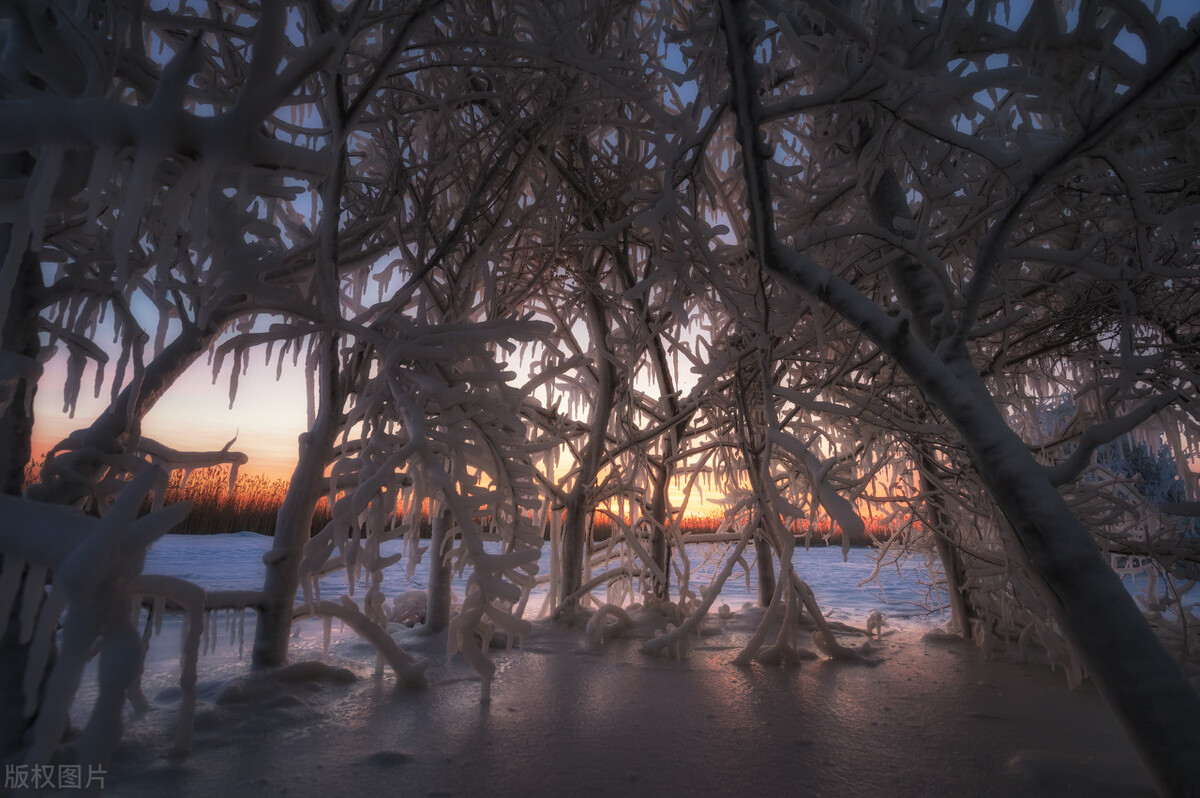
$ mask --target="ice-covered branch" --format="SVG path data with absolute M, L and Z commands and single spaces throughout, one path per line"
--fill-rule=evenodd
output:
M 743 530 L 737 544 L 728 556 L 711 584 L 704 592 L 700 603 L 678 627 L 662 635 L 655 637 L 643 644 L 641 651 L 647 654 L 658 655 L 674 646 L 676 651 L 686 651 L 679 644 L 695 631 L 713 604 L 731 575 L 747 545 L 753 540 L 756 517 Z
M 0 549 L 5 553 L 1 583 L 15 579 L 27 559 L 54 567 L 51 591 L 42 603 L 27 595 L 24 612 L 38 615 L 26 638 L 32 641 L 25 673 L 26 715 L 36 715 L 32 743 L 25 757 L 28 763 L 47 763 L 66 730 L 67 714 L 93 646 L 100 645 L 100 696 L 77 745 L 82 763 L 105 764 L 118 742 L 123 727 L 122 712 L 126 694 L 140 672 L 142 649 L 128 616 L 130 598 L 150 544 L 182 520 L 192 506 L 177 504 L 137 520 L 138 509 L 155 485 L 166 479 L 159 469 L 146 469 L 128 484 L 102 519 L 90 518 L 56 507 L 0 495 L 0 507 L 13 523 L 4 525 L 11 533 L 0 538 Z M 37 688 L 47 666 L 60 613 L 65 610 L 60 646 L 42 695 Z M 65 523 L 62 535 L 36 535 L 32 533 Z M 31 569 L 28 581 L 41 586 Z
M 315 615 L 336 618 L 343 621 L 368 642 L 374 646 L 391 667 L 401 684 L 408 687 L 421 688 L 427 686 L 425 671 L 430 664 L 428 660 L 418 660 L 400 648 L 386 630 L 367 617 L 349 597 L 342 597 L 338 602 L 321 600 L 298 606 L 294 612 L 297 619 Z
M 1064 461 L 1046 468 L 1047 475 L 1053 484 L 1060 486 L 1073 482 L 1090 464 L 1093 456 L 1098 448 L 1128 433 L 1178 401 L 1180 395 L 1176 392 L 1168 392 L 1143 402 L 1135 409 L 1123 415 L 1089 426 L 1082 434 L 1074 449 Z
M 1148 64 L 1145 77 L 1135 86 L 1123 93 L 1110 109 L 1094 122 L 1040 158 L 1038 163 L 1029 170 L 1029 179 L 1024 182 L 1002 218 L 996 221 L 981 243 L 974 260 L 974 272 L 964 291 L 966 302 L 953 335 L 938 349 L 948 355 L 959 350 L 964 344 L 977 319 L 996 267 L 1002 258 L 1002 252 L 1010 236 L 1021 220 L 1023 210 L 1059 169 L 1076 157 L 1099 145 L 1127 120 L 1131 113 L 1160 87 L 1174 71 L 1200 50 L 1200 30 L 1188 30 L 1172 52 L 1157 56 L 1158 63 Z

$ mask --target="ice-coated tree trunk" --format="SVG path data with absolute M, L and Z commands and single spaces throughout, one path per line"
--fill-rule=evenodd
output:
M 589 329 L 596 358 L 597 389 L 589 426 L 588 438 L 575 483 L 567 498 L 563 530 L 562 591 L 564 602 L 557 614 L 571 623 L 577 617 L 580 596 L 576 595 L 582 586 L 583 562 L 586 555 L 586 538 L 589 518 L 595 510 L 594 486 L 606 444 L 606 435 L 610 417 L 615 406 L 616 372 L 611 353 L 608 349 L 606 314 L 602 300 L 594 290 L 586 299 Z
M 671 538 L 668 531 L 671 521 L 668 511 L 670 485 L 675 472 L 675 459 L 684 442 L 690 415 L 681 416 L 681 410 L 668 364 L 665 349 L 660 338 L 656 334 L 652 342 L 651 351 L 662 389 L 660 404 L 671 417 L 681 419 L 664 434 L 662 460 L 653 476 L 652 499 L 650 508 L 652 525 L 651 536 L 651 556 L 663 578 L 654 577 L 654 594 L 665 601 L 670 595 L 671 561 Z
M 967 638 L 971 637 L 971 626 L 973 615 L 968 604 L 964 585 L 962 560 L 955 546 L 947 537 L 948 532 L 944 526 L 937 526 L 935 521 L 930 521 L 936 525 L 933 531 L 935 549 L 944 570 L 951 609 L 951 619 L 953 627 L 962 636 Z M 931 511 L 931 519 L 940 516 L 936 511 Z
M 1055 617 L 1102 694 L 1125 727 L 1162 794 L 1200 797 L 1200 698 L 1162 644 L 1099 549 L 1087 528 L 1073 513 L 1019 437 L 1006 426 L 993 405 L 980 403 L 958 408 L 951 418 L 974 452 L 978 468 L 992 496 L 1011 524 L 1032 570 L 1044 583 Z
M 655 564 L 664 576 L 660 579 L 656 576 L 653 584 L 654 596 L 664 600 L 669 599 L 671 554 L 670 539 L 667 529 L 669 524 L 667 509 L 671 469 L 666 461 L 673 456 L 673 432 L 668 432 L 664 448 L 663 464 L 654 475 L 650 508 L 651 530 L 651 556 Z
M 437 633 L 446 629 L 449 624 L 452 600 L 451 581 L 451 563 L 448 556 L 452 541 L 449 533 L 454 528 L 453 515 L 449 510 L 435 507 L 431 514 L 431 539 L 429 553 L 429 566 L 428 599 L 425 623 L 423 628 L 430 633 Z
M 1088 529 L 1071 511 L 1053 483 L 1047 469 L 1038 464 L 1019 436 L 1008 427 L 965 350 L 950 353 L 944 361 L 913 337 L 909 318 L 889 316 L 853 287 L 801 253 L 783 246 L 776 235 L 766 147 L 759 135 L 758 69 L 754 56 L 755 33 L 743 0 L 721 0 L 721 23 L 725 33 L 731 82 L 730 104 L 736 114 L 753 245 L 760 264 L 841 315 L 896 361 L 960 434 L 973 456 L 976 470 L 1015 532 L 1015 544 L 1038 579 L 1053 615 L 1105 699 L 1123 725 L 1163 795 L 1200 797 L 1200 699 L 1101 553 Z
M 966 587 L 962 578 L 964 571 L 958 549 L 949 538 L 950 531 L 947 525 L 945 516 L 937 505 L 938 497 L 934 497 L 929 504 L 929 513 L 930 523 L 934 529 L 934 547 L 937 552 L 937 558 L 942 560 L 942 569 L 946 574 L 946 591 L 950 598 L 950 621 L 962 636 L 971 637 L 971 622 L 973 615 L 967 601 Z
M 309 431 L 301 436 L 298 460 L 277 517 L 272 547 L 264 558 L 266 569 L 252 655 L 252 666 L 256 668 L 278 667 L 286 663 L 295 599 L 299 586 L 299 567 L 305 545 L 310 536 L 316 506 L 326 487 L 325 470 L 340 423 L 340 403 L 334 381 L 327 377 L 322 380 L 321 403 L 315 420 Z M 335 358 L 334 344 L 327 340 L 324 345 L 323 359 Z M 324 370 L 336 369 L 335 361 L 323 363 Z
M 675 470 L 675 459 L 685 439 L 690 414 L 682 414 L 674 379 L 661 332 L 651 322 L 645 301 L 635 293 L 631 298 L 649 341 L 647 348 L 651 364 L 660 388 L 659 406 L 669 419 L 678 419 L 664 434 L 661 462 L 652 464 L 652 487 L 650 507 L 651 534 L 650 555 L 661 576 L 654 575 L 653 594 L 664 601 L 670 596 L 671 540 L 668 531 L 670 520 L 668 516 L 670 486 Z M 622 279 L 625 290 L 631 290 L 638 282 L 628 255 L 628 242 L 614 251 L 615 273 Z M 605 220 L 598 211 L 597 220 L 602 226 Z
M 971 614 L 964 589 L 962 560 L 952 539 L 954 532 L 944 511 L 946 499 L 939 484 L 932 479 L 936 463 L 927 446 L 918 440 L 913 447 L 921 476 L 920 489 L 934 539 L 935 548 L 944 568 L 952 616 L 952 622 L 962 636 L 971 637 Z M 912 316 L 911 329 L 920 341 L 931 349 L 937 346 L 937 320 L 944 310 L 943 298 L 934 278 L 910 255 L 902 254 L 888 263 L 887 272 L 900 303 Z M 894 235 L 903 236 L 905 230 L 915 229 L 916 224 L 904 192 L 894 169 L 882 169 L 874 185 L 866 192 L 873 221 Z M 863 127 L 860 138 L 860 153 L 867 147 L 874 134 Z M 928 414 L 923 410 L 919 416 L 923 422 Z
M 746 471 L 760 504 L 760 510 L 764 517 L 771 512 L 761 477 L 764 460 L 763 451 L 766 446 L 766 440 L 762 430 L 755 427 L 754 417 L 763 415 L 759 409 L 751 406 L 751 397 L 766 393 L 756 387 L 760 384 L 765 384 L 761 373 L 740 363 L 733 382 L 734 398 L 737 409 L 736 429 L 739 449 L 745 464 Z M 764 519 L 754 531 L 753 538 L 757 576 L 757 591 L 759 606 L 770 607 L 777 591 L 777 584 L 773 551 L 770 539 L 771 533 Z
M 278 514 L 271 550 L 264 557 L 266 570 L 252 656 L 253 668 L 277 667 L 286 663 L 296 595 L 299 587 L 299 565 L 311 533 L 316 506 L 326 487 L 325 470 L 332 456 L 335 439 L 345 420 L 343 411 L 346 395 L 340 379 L 339 335 L 327 329 L 317 334 L 316 414 L 309 431 L 300 438 L 298 460 Z M 334 76 L 334 95 L 328 102 L 333 161 L 331 172 L 321 185 L 321 214 L 319 222 L 319 252 L 312 284 L 313 302 L 330 324 L 341 318 L 341 299 L 339 291 L 339 268 L 341 196 L 345 180 L 346 156 L 342 77 Z
M 35 375 L 31 374 L 14 385 L 8 404 L 0 415 L 0 465 L 3 469 L 0 479 L 0 492 L 9 495 L 20 495 L 24 486 L 25 470 L 32 456 L 33 400 L 37 387 Z M 36 294 L 41 285 L 39 260 L 34 253 L 25 251 L 16 266 L 18 272 L 13 282 L 13 290 L 8 300 L 8 310 L 2 338 L 5 355 L 34 369 L 40 348 L 38 338 L 38 322 L 39 310 L 36 300 Z M 11 225 L 2 225 L 0 229 L 0 264 L 7 251 L 12 229 Z
M 24 735 L 35 718 L 23 718 L 25 666 L 30 648 L 30 642 L 22 644 L 19 639 L 19 620 L 24 592 L 24 578 L 8 617 L 0 620 L 4 624 L 0 639 L 0 759 L 5 759 L 21 747 Z M 23 491 L 25 470 L 32 455 L 33 399 L 38 385 L 33 374 L 17 383 L 7 405 L 0 414 L 0 494 L 19 496 Z M 15 264 L 18 273 L 11 278 L 13 288 L 9 297 L 2 339 L 5 355 L 30 366 L 36 363 L 39 350 L 37 291 L 41 284 L 39 258 L 33 253 L 26 250 Z M 12 239 L 12 225 L 1 225 L 0 230 L 0 269 L 5 261 Z M 0 571 L 4 565 L 4 555 L 0 553 Z M 0 285 L 11 281 L 0 278 Z
M 585 544 L 586 526 L 584 490 L 573 490 L 566 501 L 562 534 L 563 538 L 562 553 L 562 588 L 563 602 L 558 611 L 559 615 L 569 621 L 573 619 L 578 597 L 574 595 L 582 585 L 583 561 L 585 554 Z
M 774 568 L 774 560 L 769 542 L 764 530 L 760 527 L 756 532 L 754 537 L 755 559 L 758 576 L 757 587 L 759 605 L 763 607 L 769 607 L 776 590 L 776 580 Z
M 29 641 L 22 645 L 19 640 L 19 630 L 20 602 L 15 602 L 0 636 L 0 759 L 6 759 L 22 747 L 24 736 L 31 726 L 34 718 L 24 718 L 22 710 L 25 704 L 25 693 L 23 688 L 24 674 L 30 646 Z
M 937 554 L 943 566 L 951 610 L 952 623 L 960 635 L 970 638 L 972 616 L 965 591 L 963 563 L 955 544 L 951 539 L 953 531 L 944 511 L 944 498 L 938 485 L 930 479 L 929 474 L 934 462 L 918 447 L 919 468 L 921 473 L 921 490 Z

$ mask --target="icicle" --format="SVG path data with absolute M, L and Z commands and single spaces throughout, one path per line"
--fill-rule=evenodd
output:
M 172 315 L 163 312 L 159 317 L 158 323 L 156 328 L 153 351 L 155 356 L 161 354 L 166 345 L 166 340 Z
M 291 340 L 285 340 L 280 348 L 277 361 L 275 378 L 277 382 L 281 379 L 284 362 L 286 355 L 291 344 Z
M 310 430 L 314 425 L 316 417 L 316 397 L 317 391 L 316 378 L 317 364 L 315 356 L 308 357 L 307 367 L 305 371 L 306 377 L 306 399 L 307 421 Z
M 229 409 L 232 410 L 235 403 L 240 378 L 242 373 L 241 362 L 243 358 L 241 352 L 234 354 L 234 361 L 231 369 L 228 394 L 229 400 Z
M 210 361 L 212 368 L 212 385 L 216 386 L 223 364 L 226 353 L 224 349 L 218 347 L 210 353 Z
M 22 715 L 28 719 L 35 714 L 43 692 L 39 689 L 46 672 L 54 642 L 59 617 L 67 607 L 69 597 L 60 585 L 52 588 L 41 609 L 28 652 L 24 677 L 23 689 L 26 699 Z M 26 642 L 22 628 L 22 643 Z
M 136 594 L 130 595 L 130 621 L 135 627 L 139 624 L 142 606 L 143 596 Z
M 43 243 L 45 218 L 49 207 L 54 186 L 58 181 L 63 159 L 64 151 L 59 147 L 46 146 L 41 149 L 28 184 L 26 199 L 24 205 L 28 212 L 27 222 L 30 235 L 28 249 L 33 252 L 39 252 Z
M 238 640 L 238 659 L 241 660 L 243 656 L 244 648 L 244 632 L 246 612 L 244 606 L 239 613 L 237 628 Z
M 323 619 L 323 650 L 324 654 L 328 655 L 330 650 L 332 631 L 332 617 L 326 615 Z
M 69 349 L 68 357 L 66 382 L 64 386 L 64 399 L 63 412 L 67 412 L 70 418 L 74 418 L 84 369 L 86 364 L 86 359 L 83 354 L 73 349 Z
M 46 574 L 47 569 L 42 565 L 31 564 L 28 569 L 24 590 L 22 594 L 22 605 L 20 611 L 20 626 L 19 643 L 24 644 L 29 642 L 34 632 L 34 624 L 45 594 Z
M 20 585 L 20 578 L 26 567 L 26 561 L 8 553 L 4 559 L 2 569 L 0 569 L 0 618 L 9 619 Z
M 110 393 L 110 403 L 115 404 L 122 388 L 124 385 L 125 377 L 131 354 L 132 347 L 128 346 L 122 346 L 120 352 L 116 365 Z
M 93 395 L 97 400 L 101 395 L 104 382 L 105 360 L 98 360 L 95 364 L 95 375 L 93 389 Z
M 155 595 L 152 611 L 154 633 L 156 636 L 161 634 L 161 630 L 165 608 L 166 597 L 162 595 Z
M 104 186 L 111 173 L 115 154 L 115 147 L 105 146 L 95 149 L 86 189 L 87 199 L 86 222 L 92 223 L 98 220 L 104 200 Z

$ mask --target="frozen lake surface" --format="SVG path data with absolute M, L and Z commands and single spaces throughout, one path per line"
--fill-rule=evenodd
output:
M 919 556 L 880 569 L 878 581 L 859 587 L 860 583 L 870 578 L 874 567 L 871 549 L 851 548 L 848 562 L 843 562 L 840 547 L 821 545 L 806 551 L 798 546 L 792 561 L 798 574 L 812 587 L 820 604 L 829 617 L 860 624 L 875 609 L 892 618 L 928 619 L 930 623 L 943 623 L 947 618 L 937 611 L 938 598 L 929 592 L 931 577 L 928 565 Z M 210 590 L 261 588 L 264 571 L 262 556 L 272 544 L 269 537 L 247 532 L 217 535 L 167 535 L 154 544 L 147 557 L 144 572 L 179 576 Z M 406 579 L 406 562 L 397 563 L 386 571 L 382 588 L 388 598 L 411 589 L 425 589 L 428 570 L 425 561 L 419 565 L 412 581 Z M 757 601 L 753 569 L 749 583 L 740 567 L 722 589 L 720 602 L 735 608 Z M 709 585 L 717 563 L 700 566 L 711 544 L 687 546 L 694 570 L 691 581 L 693 590 Z M 346 578 L 341 572 L 328 575 L 322 581 L 322 596 L 335 597 L 346 592 Z M 526 616 L 536 617 L 545 588 L 533 592 Z M 543 547 L 538 573 L 549 572 L 549 545 Z M 399 551 L 399 540 L 384 545 L 384 555 Z M 461 576 L 453 582 L 460 595 L 466 581 Z M 745 560 L 754 563 L 752 548 L 747 549 Z M 945 606 L 945 593 L 941 593 L 941 606 Z
M 859 626 L 871 609 L 880 608 L 893 619 L 865 663 L 815 658 L 795 667 L 731 664 L 761 618 L 743 579 L 728 586 L 721 599 L 736 609 L 730 619 L 711 618 L 683 661 L 641 655 L 638 631 L 591 649 L 579 629 L 538 622 L 518 650 L 492 652 L 498 668 L 491 703 L 481 705 L 479 679 L 460 658 L 446 659 L 446 638 L 401 628 L 392 630 L 402 647 L 431 661 L 428 690 L 401 689 L 391 674 L 375 675 L 375 650 L 350 633 L 334 634 L 329 652 L 323 651 L 321 621 L 300 621 L 290 649 L 292 661 L 324 660 L 301 680 L 280 672 L 252 673 L 247 664 L 254 614 L 245 615 L 246 657 L 238 656 L 237 621 L 216 623 L 218 646 L 201 660 L 195 749 L 183 760 L 166 757 L 178 705 L 178 621 L 169 619 L 151 643 L 145 680 L 150 712 L 131 721 L 103 794 L 122 798 L 344 795 L 461 796 L 706 796 L 786 795 L 914 798 L 935 795 L 1029 798 L 1151 796 L 1154 792 L 1121 730 L 1093 689 L 1068 690 L 1063 677 L 1045 667 L 986 660 L 974 645 L 921 635 L 941 619 L 927 614 L 900 618 L 925 596 L 921 563 L 884 573 L 884 590 L 855 587 L 872 569 L 864 550 L 842 564 L 839 550 L 823 548 L 796 554 L 796 565 L 830 615 Z M 268 539 L 253 534 L 215 537 L 168 537 L 154 546 L 146 570 L 183 576 L 211 588 L 257 588 Z M 412 587 L 396 567 L 384 589 L 389 595 Z M 340 593 L 335 576 L 325 590 Z

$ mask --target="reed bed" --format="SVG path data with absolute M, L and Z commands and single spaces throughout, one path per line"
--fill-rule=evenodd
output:
M 269 535 L 273 534 L 276 518 L 287 489 L 287 481 L 253 474 L 239 474 L 233 494 L 228 491 L 229 467 L 223 466 L 193 471 L 184 482 L 184 472 L 172 473 L 165 502 L 192 501 L 195 508 L 175 532 L 185 534 L 208 534 L 248 531 Z M 796 521 L 790 527 L 800 542 L 811 533 L 811 545 L 841 545 L 841 530 L 827 520 L 812 523 Z M 684 535 L 716 533 L 723 518 L 718 514 L 688 516 L 681 522 L 680 531 Z M 852 536 L 851 546 L 870 546 L 876 541 L 885 541 L 898 532 L 897 528 L 868 521 L 865 534 Z M 599 514 L 592 523 L 593 540 L 606 541 L 612 532 L 611 520 Z M 313 525 L 314 533 L 330 520 L 328 503 L 323 498 L 318 506 Z M 422 513 L 422 537 L 429 536 L 427 507 Z
M 165 496 L 165 504 L 187 501 L 193 502 L 194 508 L 173 532 L 181 534 L 215 534 L 248 531 L 266 535 L 273 535 L 278 513 L 287 491 L 288 481 L 278 478 L 272 478 L 259 474 L 238 474 L 232 494 L 229 490 L 229 466 L 196 469 L 189 474 L 182 471 L 172 471 Z M 328 502 L 323 499 L 318 503 L 313 523 L 313 531 L 319 530 L 330 518 Z
M 278 513 L 288 489 L 288 480 L 257 474 L 239 473 L 232 495 L 229 490 L 229 466 L 217 466 L 188 472 L 176 471 L 171 473 L 164 501 L 166 505 L 190 500 L 195 507 L 173 532 L 180 534 L 216 534 L 248 531 L 273 536 Z M 826 519 L 815 523 L 795 521 L 790 525 L 799 543 L 811 534 L 811 545 L 841 545 L 842 531 Z M 679 525 L 682 536 L 717 533 L 722 521 L 720 513 L 686 516 Z M 868 521 L 865 534 L 852 536 L 851 546 L 870 546 L 877 541 L 886 541 L 899 532 L 898 528 Z M 611 519 L 598 513 L 593 522 L 592 535 L 594 541 L 606 541 L 612 534 Z M 318 504 L 313 522 L 314 534 L 330 520 L 329 502 L 323 497 Z M 26 484 L 36 480 L 43 461 L 39 458 L 26 468 Z M 422 537 L 429 537 L 428 512 L 424 508 L 421 515 Z
M 826 519 L 815 523 L 804 521 L 795 521 L 790 524 L 790 529 L 800 545 L 811 534 L 811 545 L 841 545 L 842 535 L 841 529 Z M 723 521 L 722 515 L 714 514 L 687 516 L 680 522 L 680 532 L 682 536 L 717 533 Z M 886 541 L 898 533 L 899 528 L 868 521 L 864 533 L 851 535 L 850 545 L 856 547 L 869 547 L 877 541 Z M 597 516 L 593 523 L 592 531 L 594 541 L 606 541 L 612 534 L 612 523 L 606 516 Z

